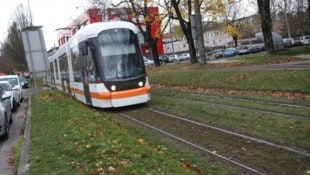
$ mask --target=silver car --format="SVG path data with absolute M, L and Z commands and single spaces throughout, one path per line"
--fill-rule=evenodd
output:
M 12 84 L 13 88 L 13 90 L 18 92 L 19 102 L 21 103 L 23 100 L 23 91 L 24 91 L 20 82 L 19 77 L 20 76 L 14 75 L 3 75 L 1 76 L 0 77 L 0 81 L 8 81 Z
M 13 89 L 13 88 L 10 82 L 6 81 L 0 81 L 0 87 L 4 92 L 4 94 L 8 94 L 7 95 L 12 97 L 10 98 L 11 108 L 12 112 L 15 112 L 20 105 L 19 96 L 18 91 L 14 90 Z
M 0 138 L 3 139 L 8 139 L 9 135 L 9 124 L 13 122 L 12 118 L 11 105 L 10 100 L 11 96 L 9 94 L 5 94 L 2 88 L 0 88 Z

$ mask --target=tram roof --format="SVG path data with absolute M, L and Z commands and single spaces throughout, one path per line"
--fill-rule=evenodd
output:
M 67 42 L 58 49 L 51 57 L 57 52 L 58 52 L 58 55 L 65 53 L 66 48 L 69 44 L 69 46 L 75 45 L 81 42 L 90 38 L 96 37 L 101 31 L 118 28 L 126 28 L 131 30 L 135 33 L 138 33 L 138 30 L 136 26 L 132 23 L 124 21 L 112 21 L 110 22 L 100 22 L 94 23 L 87 25 L 82 29 L 78 31 L 75 35 L 70 38 L 68 42 Z
M 75 36 L 77 40 L 77 42 L 80 42 L 85 40 L 89 38 L 96 37 L 101 31 L 118 28 L 127 28 L 131 30 L 136 33 L 138 32 L 136 26 L 133 24 L 129 22 L 123 21 L 115 21 L 111 22 L 100 22 L 87 25 L 82 29 L 75 34 Z

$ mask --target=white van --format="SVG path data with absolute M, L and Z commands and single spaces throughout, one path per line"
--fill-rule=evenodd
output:
M 13 88 L 13 90 L 18 92 L 18 99 L 20 103 L 23 101 L 23 91 L 21 83 L 18 76 L 16 75 L 3 75 L 1 76 L 0 77 L 0 81 L 8 81 L 12 84 Z

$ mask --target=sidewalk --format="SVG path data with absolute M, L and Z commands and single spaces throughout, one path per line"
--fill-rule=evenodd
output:
M 26 119 L 25 129 L 24 133 L 23 140 L 22 148 L 20 157 L 18 170 L 17 174 L 20 175 L 25 175 L 29 174 L 27 173 L 29 166 L 28 160 L 29 160 L 29 151 L 30 133 L 30 128 L 31 108 L 31 97 L 30 95 L 28 105 L 28 109 Z

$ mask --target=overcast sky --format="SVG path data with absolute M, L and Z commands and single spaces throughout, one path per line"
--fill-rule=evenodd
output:
M 87 9 L 88 5 L 88 0 L 0 0 L 0 43 L 7 37 L 7 29 L 11 26 L 12 22 L 12 17 L 18 5 L 22 3 L 25 6 L 27 6 L 29 2 L 34 22 L 33 25 L 38 26 L 43 26 L 42 30 L 44 35 L 47 50 L 55 45 L 57 46 L 57 33 L 54 29 L 66 27 L 70 22 Z M 242 0 L 244 6 L 248 0 Z M 250 8 L 248 4 L 246 9 Z
M 65 27 L 76 17 L 84 11 L 83 6 L 87 6 L 87 0 L 27 0 L 0 0 L 0 41 L 2 42 L 7 35 L 7 31 L 13 22 L 9 19 L 12 19 L 12 16 L 16 10 L 17 6 L 21 3 L 26 6 L 29 2 L 34 22 L 34 26 L 43 26 L 42 30 L 44 35 L 47 50 L 55 44 L 57 47 L 57 41 L 55 29 Z

